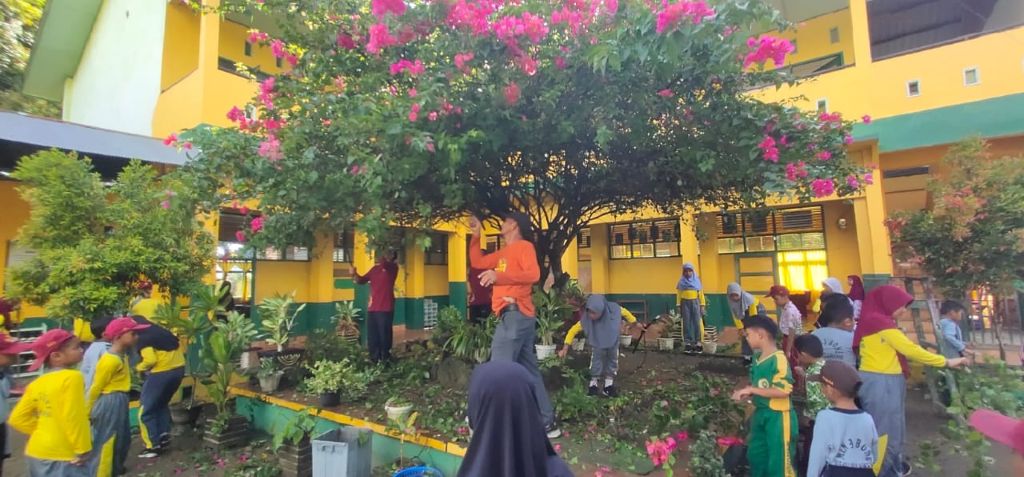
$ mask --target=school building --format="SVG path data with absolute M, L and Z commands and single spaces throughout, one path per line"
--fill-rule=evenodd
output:
M 853 161 L 874 167 L 876 180 L 861 196 L 799 204 L 781 202 L 766 210 L 696 210 L 685 217 L 664 217 L 645 211 L 606 219 L 584 231 L 563 258 L 563 267 L 589 291 L 604 293 L 647 318 L 665 312 L 675 301 L 674 289 L 683 262 L 694 262 L 709 295 L 711 322 L 726 326 L 724 290 L 733 280 L 760 296 L 775 282 L 797 291 L 815 291 L 826 276 L 861 275 L 869 287 L 909 272 L 892 260 L 885 219 L 894 211 L 928 208 L 927 180 L 943 174 L 939 162 L 949 145 L 973 135 L 987 138 L 997 154 L 1024 154 L 1024 2 L 1013 0 L 770 0 L 796 28 L 785 34 L 797 48 L 783 67 L 805 80 L 794 87 L 751 91 L 751 95 L 771 101 L 793 100 L 809 110 L 838 111 L 850 119 L 871 115 L 870 124 L 857 124 L 849 154 Z M 239 74 L 239 65 L 261 75 L 280 73 L 285 67 L 265 48 L 246 42 L 250 27 L 274 33 L 272 20 L 199 14 L 175 2 L 124 0 L 49 0 L 26 75 L 26 93 L 62 102 L 64 121 L 108 130 L 158 138 L 201 124 L 231 126 L 225 114 L 233 106 L 246 104 L 256 91 L 256 83 Z M 260 252 L 255 258 L 239 256 L 233 233 L 245 224 L 236 210 L 224 209 L 218 220 L 217 279 L 230 278 L 239 302 L 257 301 L 276 292 L 296 292 L 298 301 L 307 303 L 304 327 L 330 315 L 334 302 L 354 299 L 364 310 L 369 290 L 350 281 L 352 266 L 364 273 L 373 262 L 358 231 L 321 238 L 313 249 L 298 247 Z M 467 229 L 454 226 L 436 229 L 430 249 L 407 248 L 401 256 L 396 323 L 420 329 L 439 306 L 465 306 Z M 0 179 L 0 197 L 7 215 L 0 223 L 0 271 L 18 257 L 14 236 L 28 211 L 13 191 L 16 183 Z M 42 313 L 28 306 L 24 318 Z M 497 237 L 488 237 L 489 246 L 497 246 Z

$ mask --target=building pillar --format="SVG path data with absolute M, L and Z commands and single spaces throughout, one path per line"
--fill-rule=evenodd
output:
M 222 20 L 220 15 L 215 12 L 205 12 L 201 14 L 199 32 L 200 36 L 199 41 L 198 69 L 200 74 L 217 71 L 219 62 L 219 36 L 220 24 Z M 221 0 L 206 0 L 203 7 L 208 7 L 214 9 L 219 6 Z
M 854 58 L 850 63 L 855 63 L 859 66 L 864 66 L 873 62 L 867 4 L 869 0 L 849 0 L 849 7 L 851 19 L 852 35 Z
M 300 327 L 300 330 L 310 331 L 317 328 L 322 328 L 327 325 L 334 314 L 333 309 L 334 281 L 334 265 L 333 260 L 334 238 L 330 233 L 316 235 L 316 242 L 311 254 L 308 279 L 309 301 L 306 305 L 303 315 L 304 326 Z
M 448 277 L 449 305 L 455 307 L 463 316 L 467 316 L 468 308 L 468 290 L 467 279 L 468 265 L 468 246 L 465 231 L 459 226 L 453 234 L 449 234 L 448 245 Z
M 893 265 L 890 236 L 886 223 L 886 212 L 880 174 L 876 169 L 873 184 L 865 186 L 864 196 L 853 200 L 853 204 L 862 276 L 866 290 L 888 283 L 893 273 Z M 871 165 L 878 164 L 878 153 L 877 144 L 872 144 L 867 147 L 850 153 L 858 163 Z M 855 155 L 860 154 L 859 161 Z
M 562 255 L 561 260 L 561 265 L 564 272 L 569 274 L 572 278 L 577 279 L 579 278 L 578 262 L 578 256 L 577 239 L 573 239 Z
M 408 329 L 423 329 L 424 321 L 425 269 L 425 253 L 423 248 L 414 242 L 406 246 L 406 258 L 404 263 L 406 280 L 404 299 L 404 323 Z M 396 323 L 399 321 L 396 305 Z
M 374 261 L 372 252 L 368 247 L 368 237 L 363 233 L 357 230 L 354 232 L 352 266 L 354 271 L 365 274 L 373 265 Z M 365 344 L 367 329 L 368 309 L 370 298 L 370 290 L 368 284 L 359 284 L 353 283 L 354 291 L 354 301 L 355 305 L 360 311 L 361 320 L 360 325 L 361 332 L 360 334 L 362 342 Z
M 591 283 L 592 293 L 599 294 L 608 294 L 610 279 L 609 272 L 609 224 L 599 224 L 591 226 Z

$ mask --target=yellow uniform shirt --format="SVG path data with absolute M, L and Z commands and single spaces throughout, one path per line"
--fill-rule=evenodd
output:
M 142 360 L 135 368 L 140 372 L 148 372 L 157 373 L 171 370 L 185 366 L 185 361 L 184 356 L 181 350 L 165 351 L 157 350 L 152 347 L 147 347 L 140 350 Z
M 130 309 L 132 315 L 139 315 L 151 320 L 155 314 L 157 308 L 161 303 L 160 301 L 154 298 L 146 298 L 139 300 Z
M 887 329 L 862 338 L 859 349 L 861 371 L 895 375 L 902 374 L 902 369 L 899 362 L 897 353 L 902 354 L 909 360 L 935 367 L 944 367 L 947 359 L 941 355 L 929 352 L 910 340 L 904 333 L 897 329 Z
M 582 329 L 582 325 L 579 321 L 571 327 L 567 333 L 564 343 L 566 345 L 570 345 L 576 336 Z M 633 314 L 627 309 L 620 306 L 622 318 L 626 320 L 629 323 L 635 323 L 637 320 Z M 582 319 L 589 319 L 585 315 Z
M 677 291 L 677 298 L 680 300 L 699 300 L 701 306 L 706 306 L 706 300 L 703 291 L 696 290 L 690 289 L 681 291 Z
M 88 393 L 86 409 L 90 411 L 99 396 L 119 392 L 129 392 L 131 384 L 130 367 L 126 356 L 109 352 L 102 354 L 97 363 L 94 376 Z
M 96 339 L 91 330 L 90 323 L 81 318 L 75 318 L 73 322 L 73 334 L 83 342 L 90 343 L 96 340 Z
M 90 427 L 82 390 L 85 384 L 83 375 L 78 370 L 62 369 L 44 374 L 28 385 L 23 396 L 18 402 L 7 421 L 15 429 L 30 436 L 25 451 L 26 456 L 42 460 L 70 461 L 81 455 L 90 452 L 92 448 Z
M 753 316 L 758 314 L 758 303 L 755 299 L 755 302 L 748 308 L 747 313 L 748 316 Z M 734 324 L 738 331 L 744 328 L 742 321 L 745 317 L 739 317 L 733 316 Z

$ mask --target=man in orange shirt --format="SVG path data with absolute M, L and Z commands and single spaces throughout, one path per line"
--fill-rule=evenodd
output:
M 469 251 L 472 268 L 485 270 L 476 277 L 469 277 L 470 280 L 478 280 L 483 287 L 492 286 L 492 309 L 500 321 L 495 331 L 492 342 L 491 359 L 517 362 L 529 372 L 543 423 L 549 438 L 557 438 L 562 434 L 556 425 L 553 407 L 546 391 L 538 365 L 534 347 L 536 340 L 535 308 L 532 299 L 533 286 L 540 280 L 540 272 L 535 249 L 531 242 L 532 232 L 530 220 L 525 214 L 514 212 L 506 215 L 500 232 L 505 246 L 492 254 L 484 255 L 481 249 L 481 222 L 474 216 L 470 222 L 472 234 Z

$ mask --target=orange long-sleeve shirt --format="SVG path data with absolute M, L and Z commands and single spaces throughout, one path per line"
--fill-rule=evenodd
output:
M 540 270 L 533 244 L 523 239 L 509 244 L 494 253 L 484 255 L 481 249 L 479 236 L 475 236 L 471 239 L 470 248 L 470 261 L 473 268 L 496 271 L 497 275 L 492 294 L 492 309 L 497 313 L 506 306 L 505 296 L 513 298 L 523 314 L 529 317 L 535 317 L 535 309 L 532 300 L 532 287 L 540 278 Z M 479 277 L 468 277 L 469 280 L 479 280 Z

